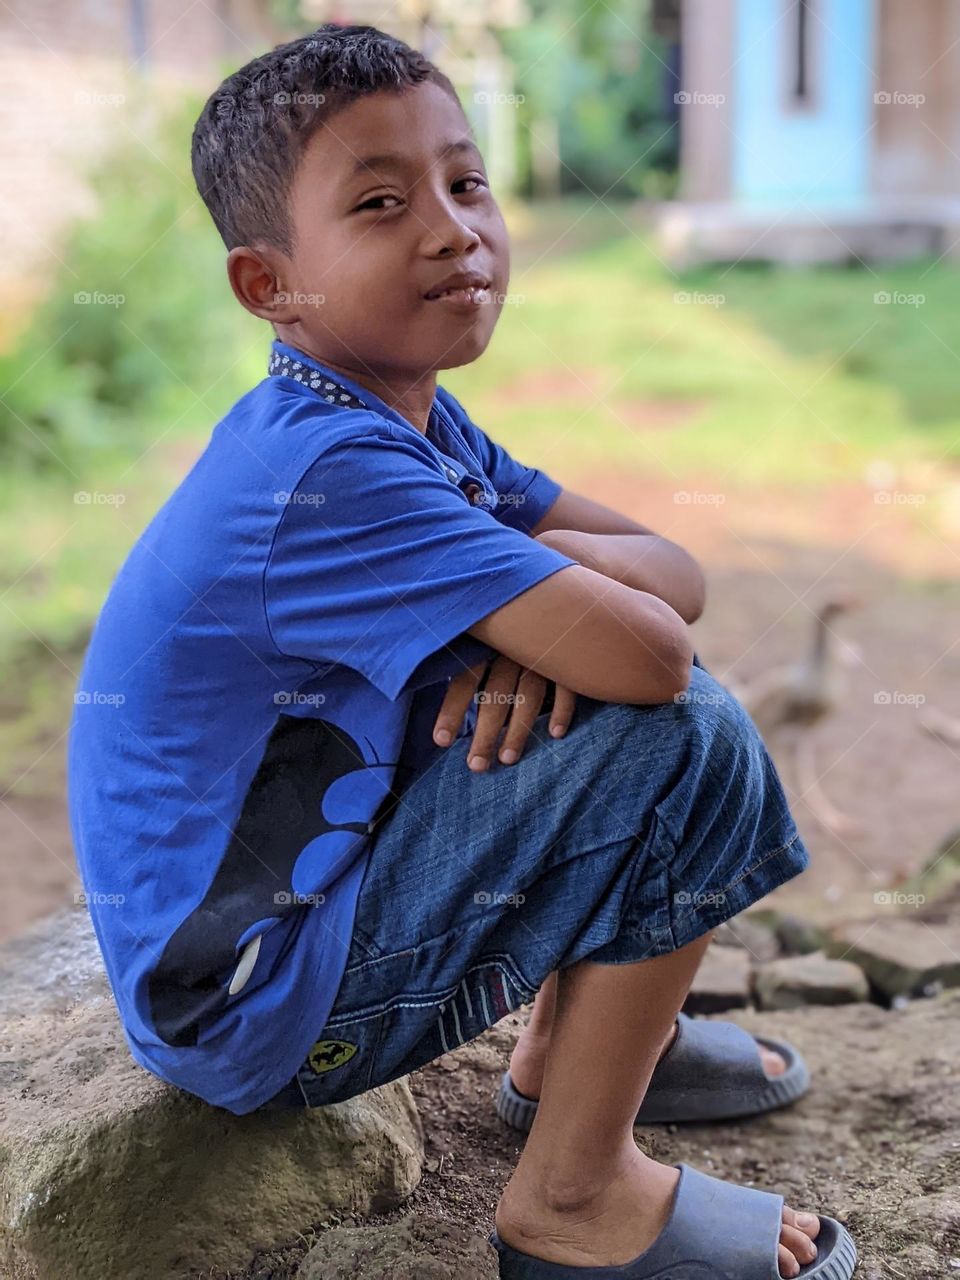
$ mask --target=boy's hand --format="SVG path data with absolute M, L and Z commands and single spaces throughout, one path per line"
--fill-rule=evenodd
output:
M 434 726 L 433 739 L 440 746 L 449 746 L 462 722 L 470 702 L 476 697 L 478 702 L 477 722 L 468 757 L 468 765 L 472 771 L 485 771 L 495 751 L 498 736 L 509 715 L 509 723 L 497 756 L 502 763 L 512 764 L 519 758 L 547 693 L 548 680 L 532 669 L 526 668 L 501 654 L 492 660 L 483 690 L 477 694 L 478 686 L 488 666 L 487 661 L 477 664 L 451 680 Z M 577 695 L 571 690 L 556 684 L 554 703 L 549 722 L 550 734 L 555 737 L 563 736 L 573 716 Z

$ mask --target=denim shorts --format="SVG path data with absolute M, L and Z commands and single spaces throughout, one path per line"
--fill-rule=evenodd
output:
M 295 1077 L 265 1107 L 317 1106 L 338 1102 L 396 1079 L 474 1038 L 533 997 L 550 972 L 585 959 L 608 964 L 632 963 L 674 951 L 710 931 L 804 870 L 809 861 L 772 760 L 745 708 L 695 660 L 688 690 L 669 703 L 645 706 L 578 698 L 572 724 L 560 740 L 548 735 L 549 711 L 540 714 L 518 762 L 473 773 L 466 764 L 471 738 L 466 735 L 432 753 L 405 782 L 386 818 L 375 828 L 344 976 L 329 1018 Z

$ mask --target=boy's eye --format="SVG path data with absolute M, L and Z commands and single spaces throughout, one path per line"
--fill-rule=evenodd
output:
M 373 209 L 382 212 L 392 209 L 396 209 L 402 202 L 399 196 L 382 195 L 384 196 L 371 196 L 360 205 L 357 205 L 355 212 L 360 212 L 361 209 Z M 471 174 L 468 178 L 458 178 L 453 184 L 454 188 L 461 187 L 464 182 L 473 182 L 475 186 L 467 190 L 466 195 L 471 196 L 479 189 L 487 185 L 484 179 Z M 384 200 L 396 200 L 398 205 L 383 205 Z
M 355 211 L 366 209 L 374 209 L 379 210 L 396 207 L 395 205 L 385 205 L 381 202 L 389 200 L 399 201 L 398 197 L 388 194 L 383 194 L 369 198 L 358 205 Z

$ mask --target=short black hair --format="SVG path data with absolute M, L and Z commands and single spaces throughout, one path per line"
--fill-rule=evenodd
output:
M 206 102 L 192 134 L 191 160 L 195 183 L 228 249 L 261 241 L 291 254 L 295 245 L 287 200 L 296 168 L 306 143 L 325 120 L 360 97 L 382 90 L 398 91 L 431 79 L 458 100 L 452 83 L 431 61 L 402 41 L 369 26 L 345 26 L 329 23 L 248 62 L 225 80 Z

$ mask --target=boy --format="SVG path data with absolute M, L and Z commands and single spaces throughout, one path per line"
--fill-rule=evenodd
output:
M 514 460 L 472 423 L 435 373 L 476 360 L 488 344 L 508 283 L 507 235 L 467 122 L 450 82 L 417 52 L 371 28 L 326 26 L 248 63 L 211 96 L 194 130 L 193 165 L 198 187 L 226 244 L 229 281 L 240 304 L 275 328 L 268 374 L 216 427 L 205 452 L 132 549 L 106 600 L 86 657 L 69 747 L 70 816 L 92 916 L 133 1057 L 162 1078 L 238 1115 L 266 1105 L 325 1105 L 397 1078 L 480 1032 L 539 991 L 532 1024 L 514 1054 L 500 1109 L 531 1134 L 496 1212 L 495 1244 L 503 1277 L 718 1275 L 850 1275 L 852 1246 L 838 1223 L 785 1209 L 781 1199 L 652 1162 L 637 1149 L 631 1129 L 652 1076 L 659 1105 L 737 1109 L 737 1092 L 772 1089 L 800 1063 L 788 1045 L 767 1053 L 725 1024 L 677 1024 L 677 1014 L 712 929 L 803 869 L 808 861 L 771 761 L 744 711 L 695 661 L 687 626 L 702 610 L 703 576 L 681 548 Z

